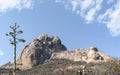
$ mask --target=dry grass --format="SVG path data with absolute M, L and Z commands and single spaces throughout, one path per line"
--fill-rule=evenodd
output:
M 47 61 L 43 64 L 38 65 L 38 66 L 28 70 L 23 71 L 19 71 L 18 69 L 17 74 L 18 75 L 80 75 L 80 71 L 81 73 L 82 71 L 83 70 L 81 66 L 85 65 L 85 68 L 84 69 L 86 73 L 84 74 L 87 75 L 120 75 L 120 61 L 114 60 L 115 61 L 111 61 L 100 63 L 95 63 L 97 64 L 91 63 L 88 64 L 84 62 L 75 62 L 68 60 L 63 59 L 59 60 L 58 59 L 54 59 L 54 60 Z M 0 75 L 8 75 L 12 75 L 11 71 L 13 70 L 0 70 L 0 74 L 1 73 Z M 72 67 L 72 69 L 67 68 L 69 67 Z

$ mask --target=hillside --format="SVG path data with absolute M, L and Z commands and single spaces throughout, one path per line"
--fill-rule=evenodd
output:
M 105 54 L 105 53 L 100 52 L 96 47 L 92 47 L 85 49 L 79 49 L 81 48 L 74 50 L 67 50 L 67 48 L 62 43 L 58 36 L 48 36 L 47 34 L 43 34 L 41 35 L 23 48 L 20 54 L 17 59 L 17 75 L 82 75 L 80 74 L 89 75 L 107 75 L 105 74 L 114 75 L 120 75 L 120 62 L 114 58 Z M 9 62 L 2 66 L 0 71 L 1 75 L 7 75 L 8 73 L 11 75 L 11 74 L 13 67 L 13 63 Z

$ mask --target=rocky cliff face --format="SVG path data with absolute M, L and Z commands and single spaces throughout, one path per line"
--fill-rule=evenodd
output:
M 46 60 L 50 58 L 52 53 L 55 52 L 65 51 L 67 50 L 65 46 L 62 44 L 60 39 L 56 36 L 48 36 L 47 34 L 43 34 L 41 35 L 30 43 L 31 44 L 26 45 L 23 49 L 21 53 L 17 59 L 17 64 L 22 66 L 20 67 L 24 69 L 35 67 L 33 66 L 35 66 L 39 64 L 41 64 Z
M 71 51 L 67 51 L 67 48 L 62 44 L 60 39 L 56 36 L 48 36 L 47 34 L 43 34 L 41 35 L 30 43 L 23 48 L 21 53 L 20 54 L 17 59 L 17 68 L 24 70 L 29 69 L 33 67 L 43 63 L 47 60 L 50 59 L 50 60 L 53 59 L 65 59 L 75 61 L 83 61 L 88 63 L 92 62 L 97 63 L 95 62 L 100 62 L 100 61 L 104 62 L 112 59 L 112 58 L 108 56 L 103 53 L 99 52 L 97 48 L 93 47 L 91 47 L 87 49 L 79 49 Z M 13 63 L 12 63 L 8 62 L 10 63 L 8 63 L 1 67 L 3 68 L 13 68 Z
M 99 52 L 97 48 L 95 47 L 91 47 L 87 49 L 77 49 L 72 51 L 68 51 L 56 52 L 52 54 L 51 59 L 68 59 L 74 61 L 84 61 L 88 63 L 92 62 L 93 63 L 101 62 L 105 62 L 109 60 L 112 60 L 112 57 L 109 56 L 104 54 L 104 53 Z
M 61 39 L 60 41 L 59 37 L 55 36 L 49 36 L 46 34 L 42 34 L 37 38 L 35 39 L 30 43 L 23 48 L 21 53 L 20 54 L 17 59 L 17 68 L 22 69 L 29 69 L 40 64 L 44 63 L 44 61 L 50 59 L 52 53 L 55 52 L 65 51 L 68 49 L 61 43 Z M 13 68 L 13 64 L 12 63 L 8 63 L 3 66 L 1 67 L 4 68 Z

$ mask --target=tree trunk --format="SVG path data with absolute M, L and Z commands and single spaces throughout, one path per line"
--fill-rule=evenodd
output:
M 16 75 L 16 43 L 14 46 L 14 75 Z
M 16 37 L 15 39 L 16 35 L 15 34 L 14 41 L 14 73 L 13 71 L 14 74 L 12 75 L 16 75 Z

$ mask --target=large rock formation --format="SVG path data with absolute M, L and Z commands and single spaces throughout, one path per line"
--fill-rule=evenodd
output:
M 50 58 L 52 53 L 55 52 L 66 51 L 67 49 L 61 42 L 61 40 L 56 36 L 49 36 L 46 34 L 42 34 L 37 38 L 35 39 L 30 43 L 23 48 L 21 53 L 20 54 L 17 59 L 17 68 L 22 69 L 29 69 L 40 64 L 44 63 L 44 61 Z M 13 64 L 12 63 L 8 63 L 3 66 L 1 67 L 6 68 L 13 68 Z
M 70 51 L 68 51 L 56 52 L 52 54 L 51 59 L 68 59 L 74 61 L 84 61 L 88 63 L 93 62 L 94 63 L 101 62 L 105 62 L 109 60 L 112 60 L 112 57 L 109 56 L 104 54 L 104 53 L 97 51 L 99 50 L 95 47 L 91 47 L 87 49 L 78 49 Z
M 47 34 L 43 34 L 41 35 L 30 43 L 23 48 L 21 53 L 20 54 L 17 59 L 17 68 L 22 69 L 22 70 L 29 69 L 33 67 L 43 63 L 47 60 L 50 59 L 50 60 L 53 59 L 66 59 L 74 61 L 83 61 L 88 63 L 92 62 L 96 63 L 97 62 L 101 62 L 99 61 L 105 62 L 112 59 L 111 57 L 106 55 L 103 53 L 99 52 L 97 48 L 95 47 L 91 47 L 87 49 L 83 50 L 85 49 L 79 49 L 71 51 L 67 51 L 67 48 L 62 44 L 60 39 L 56 36 L 48 36 Z M 10 63 L 10 62 L 2 66 L 2 68 L 13 68 L 13 63 Z
M 56 36 L 50 36 L 50 38 L 47 34 L 43 34 L 41 35 L 30 43 L 31 44 L 26 45 L 23 49 L 21 53 L 17 59 L 17 64 L 22 66 L 20 67 L 24 69 L 29 68 L 31 68 L 39 64 L 41 64 L 46 60 L 50 58 L 52 53 L 55 52 L 65 51 L 67 50 L 65 46 L 62 44 L 60 39 Z

